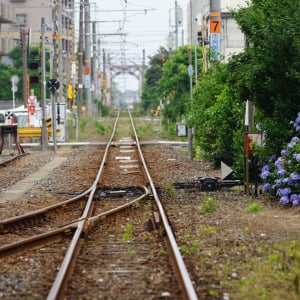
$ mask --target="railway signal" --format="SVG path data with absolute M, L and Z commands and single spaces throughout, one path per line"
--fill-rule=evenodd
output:
M 48 82 L 48 89 L 53 93 L 57 90 L 59 89 L 60 85 L 59 81 L 56 79 L 50 79 Z

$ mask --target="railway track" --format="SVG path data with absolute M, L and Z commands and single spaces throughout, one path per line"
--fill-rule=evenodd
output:
M 22 154 L 10 155 L 4 155 L 0 156 L 0 167 L 3 166 L 5 166 L 22 157 L 28 154 L 29 153 L 20 153 Z
M 101 162 L 93 183 L 84 192 L 61 202 L 25 215 L 14 217 L 0 222 L 1 239 L 18 232 L 19 239 L 14 236 L 13 242 L 0 247 L 0 253 L 2 269 L 2 278 L 7 285 L 7 299 L 17 296 L 25 299 L 30 296 L 37 299 L 75 299 L 158 299 L 163 296 L 173 299 L 198 299 L 179 251 L 169 222 L 159 198 L 144 159 L 132 118 L 130 117 L 132 128 L 124 137 L 116 139 L 118 128 L 124 127 L 130 119 L 118 117 L 105 150 L 101 154 Z M 19 271 L 14 272 L 11 267 L 14 265 Z

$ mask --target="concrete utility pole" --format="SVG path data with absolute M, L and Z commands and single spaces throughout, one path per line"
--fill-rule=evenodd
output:
M 178 13 L 177 8 L 178 10 L 177 1 L 175 1 L 175 50 L 179 49 L 178 48 Z
M 91 33 L 90 26 L 91 28 L 90 15 L 90 5 L 89 0 L 85 0 L 85 53 L 85 90 L 86 112 L 89 116 L 92 112 L 91 88 L 91 43 L 90 41 L 91 37 Z
M 24 107 L 27 107 L 28 95 L 28 85 L 27 66 L 27 55 L 26 30 L 24 29 L 20 29 L 21 47 L 22 51 L 23 69 L 23 95 Z
M 60 28 L 59 25 L 62 22 L 59 22 L 59 18 L 61 18 L 61 13 L 59 13 L 59 12 L 61 8 L 59 4 L 59 0 L 55 0 L 55 4 L 53 13 L 54 17 L 54 21 L 53 42 L 53 70 L 52 79 L 54 79 L 59 80 L 60 66 L 59 60 L 61 55 L 58 50 L 62 47 L 58 45 L 61 44 Z M 52 122 L 53 136 L 54 152 L 58 151 L 57 150 L 56 124 L 56 112 L 57 94 L 58 94 L 56 89 L 52 94 L 52 99 L 51 103 L 52 109 Z M 60 89 L 62 88 L 61 86 Z
M 82 114 L 82 108 L 83 88 L 83 11 L 84 7 L 82 3 L 82 1 L 80 5 L 79 25 L 79 36 L 78 55 L 78 98 L 77 107 L 78 117 L 80 118 Z
M 193 94 L 192 78 L 193 74 L 192 57 L 191 48 L 189 48 L 188 51 L 189 66 L 188 69 L 190 80 L 190 112 L 192 115 L 193 103 L 193 99 L 192 92 Z M 188 129 L 188 147 L 189 159 L 192 160 L 193 160 L 193 128 L 189 126 Z
M 93 32 L 93 51 L 92 68 L 92 72 L 93 70 L 92 77 L 93 86 L 92 101 L 93 101 L 98 98 L 98 79 L 97 75 L 98 67 L 97 61 L 98 63 L 97 54 L 97 50 L 96 31 L 96 23 L 95 20 L 92 24 Z
M 42 151 L 47 151 L 47 138 L 46 117 L 46 87 L 45 66 L 45 62 L 46 64 L 45 57 L 45 19 L 44 16 L 41 20 L 41 65 L 42 69 L 41 76 L 42 86 L 41 84 L 42 90 L 42 97 L 41 101 L 42 107 Z

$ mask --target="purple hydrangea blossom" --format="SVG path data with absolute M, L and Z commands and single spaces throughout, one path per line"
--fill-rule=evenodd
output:
M 283 160 L 280 156 L 275 162 L 275 166 L 278 168 L 282 166 L 283 164 Z
M 280 196 L 288 196 L 291 192 L 291 188 L 289 187 L 285 187 L 287 188 L 279 188 L 277 191 L 277 195 Z
M 290 197 L 290 201 L 292 202 L 293 206 L 294 206 L 298 205 L 300 201 L 299 194 L 292 194 Z
M 277 172 L 278 177 L 279 176 L 282 176 L 286 174 L 286 170 L 282 167 L 280 167 Z
M 296 120 L 294 122 L 294 128 L 297 132 L 296 134 L 287 145 L 287 147 L 281 150 L 281 156 L 277 158 L 273 155 L 273 156 L 269 158 L 268 165 L 262 168 L 261 176 L 263 180 L 267 180 L 263 187 L 263 191 L 267 192 L 271 190 L 274 190 L 279 198 L 281 204 L 292 204 L 293 206 L 300 205 L 300 170 L 299 166 L 300 160 L 300 136 L 298 137 L 300 130 L 300 112 L 298 112 Z
M 267 192 L 271 190 L 272 188 L 271 184 L 269 183 L 265 183 L 267 184 L 264 184 L 263 188 L 263 192 Z
M 295 153 L 293 156 L 296 161 L 299 162 L 300 162 L 300 154 L 299 153 Z
M 262 169 L 261 177 L 262 179 L 266 179 L 270 174 L 270 167 L 267 165 L 265 165 Z
M 294 172 L 290 174 L 290 178 L 295 181 L 300 179 L 300 174 L 295 172 Z
M 289 202 L 289 197 L 287 196 L 283 196 L 281 197 L 279 202 L 284 205 L 288 204 Z
M 293 149 L 296 144 L 296 142 L 290 142 L 287 147 L 289 148 L 287 149 Z

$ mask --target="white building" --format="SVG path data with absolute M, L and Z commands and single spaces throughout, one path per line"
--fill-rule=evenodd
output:
M 205 38 L 210 41 L 210 47 L 214 48 L 220 55 L 220 58 L 226 62 L 233 54 L 237 54 L 244 50 L 246 41 L 244 35 L 231 15 L 230 11 L 248 5 L 246 0 L 194 0 L 189 2 L 187 13 L 187 37 L 188 44 L 194 44 L 198 43 L 197 38 L 197 33 L 200 29 L 204 37 Z

